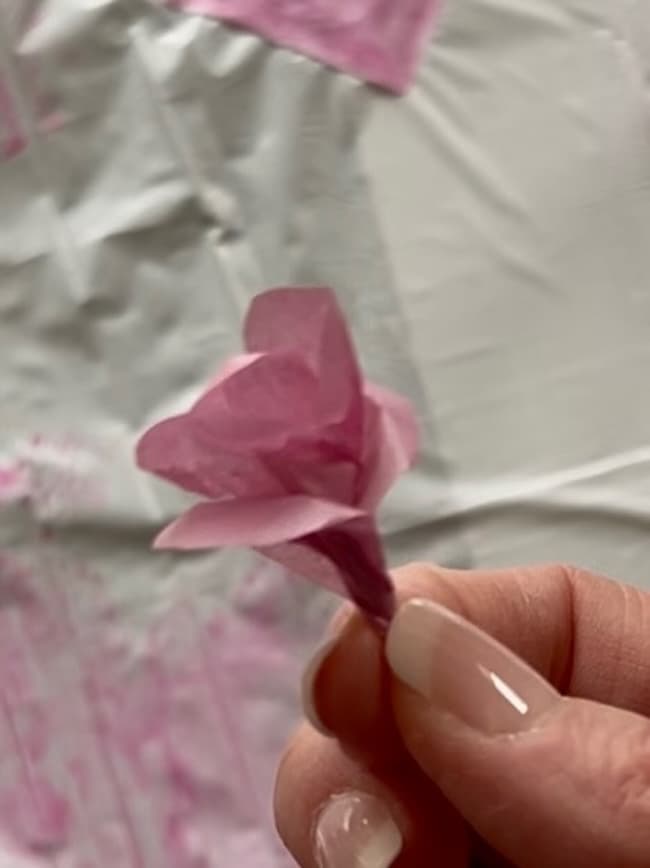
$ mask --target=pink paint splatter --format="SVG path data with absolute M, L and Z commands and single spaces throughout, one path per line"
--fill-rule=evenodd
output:
M 17 465 L 11 466 L 4 466 L 0 465 L 0 503 L 14 501 L 25 495 L 26 489 L 26 482 L 25 475 L 21 467 Z
M 289 727 L 287 712 L 278 713 L 276 693 L 293 693 L 298 680 L 298 657 L 273 625 L 219 612 L 202 619 L 191 602 L 178 603 L 137 632 L 125 632 L 118 613 L 105 599 L 106 582 L 86 565 L 67 557 L 56 544 L 48 544 L 28 558 L 0 554 L 0 830 L 18 855 L 15 868 L 53 867 L 49 857 L 58 852 L 65 864 L 94 868 L 220 868 L 225 864 L 271 868 L 285 864 L 273 834 L 270 805 L 273 766 Z M 75 603 L 82 583 L 84 590 L 83 617 Z
M 28 781 L 24 779 L 0 795 L 0 813 L 4 825 L 10 831 L 13 838 L 34 853 L 51 853 L 63 849 L 68 840 L 70 812 L 68 803 L 53 787 L 48 781 L 42 778 L 33 778 Z
M 105 486 L 104 461 L 95 448 L 69 437 L 46 437 L 42 435 L 34 435 L 16 444 L 13 449 L 13 456 L 10 462 L 0 466 L 0 504 L 23 499 L 28 502 L 38 520 L 49 521 L 64 516 L 72 511 L 87 510 L 105 503 Z
M 0 149 L 5 158 L 10 158 L 21 152 L 28 142 L 21 123 L 12 97 L 6 84 L 0 80 Z
M 68 555 L 54 536 L 45 540 L 38 521 L 32 527 L 33 539 L 20 555 L 0 550 L 0 868 L 4 854 L 12 853 L 12 868 L 51 868 L 58 863 L 83 868 L 220 868 L 224 864 L 270 868 L 286 865 L 274 834 L 270 808 L 274 765 L 288 731 L 300 660 L 279 624 L 283 616 L 276 576 L 257 571 L 242 602 L 227 613 L 200 613 L 189 599 L 139 627 L 125 628 L 125 612 L 106 597 L 111 585 L 90 566 Z M 24 500 L 38 520 L 65 505 L 89 503 L 102 496 L 102 461 L 95 450 L 75 439 L 37 435 L 21 441 L 0 469 L 0 500 Z M 278 706 L 276 693 L 287 698 L 284 706 Z M 273 588 L 273 604 L 263 585 Z
M 0 159 L 10 159 L 16 157 L 29 147 L 29 134 L 20 115 L 17 101 L 7 80 L 2 78 L 0 69 Z M 39 71 L 33 62 L 24 66 L 21 78 L 25 79 L 24 93 L 30 105 L 30 111 L 33 115 L 32 120 L 37 132 L 48 133 L 60 128 L 65 122 L 64 115 L 44 96 L 38 83 Z M 29 8 L 25 8 L 17 29 L 16 40 L 20 41 L 38 22 L 38 17 L 32 14 Z
M 36 525 L 20 554 L 0 550 L 0 868 L 5 854 L 12 868 L 52 868 L 56 864 L 85 868 L 211 868 L 234 864 L 247 868 L 275 868 L 286 865 L 274 835 L 270 807 L 274 766 L 291 724 L 304 634 L 283 628 L 287 610 L 295 609 L 296 583 L 280 581 L 275 569 L 264 564 L 243 586 L 229 611 L 204 611 L 191 599 L 153 617 L 154 597 L 144 604 L 148 625 L 126 627 L 124 610 L 109 600 L 110 584 L 91 566 L 69 556 L 55 537 L 45 540 Z M 101 503 L 104 457 L 77 438 L 38 435 L 22 440 L 0 467 L 0 504 L 22 498 L 37 519 L 58 514 L 65 506 Z

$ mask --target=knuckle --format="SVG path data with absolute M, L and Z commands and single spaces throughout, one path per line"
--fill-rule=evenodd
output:
M 444 602 L 448 602 L 447 597 L 454 592 L 454 585 L 445 569 L 428 563 L 412 562 L 392 572 L 392 576 L 394 580 L 398 599 L 402 603 L 414 597 L 439 600 L 441 597 Z
M 565 714 L 558 719 L 561 726 L 556 732 L 565 766 L 565 775 L 568 770 L 574 785 L 584 798 L 596 808 L 597 815 L 607 817 L 610 824 L 629 840 L 638 840 L 641 835 L 650 850 L 650 722 L 642 717 L 607 706 L 594 707 L 592 703 L 574 699 L 566 701 Z
M 548 565 L 549 574 L 554 577 L 559 584 L 564 584 L 570 588 L 574 589 L 587 574 L 585 570 L 573 564 L 566 562 L 554 562 Z
M 414 561 L 399 567 L 392 571 L 392 575 L 394 580 L 398 586 L 404 585 L 408 586 L 414 582 L 419 583 L 429 583 L 435 581 L 438 573 L 432 564 L 425 562 Z
M 650 827 L 650 729 L 646 721 L 642 721 L 627 734 L 620 745 L 613 743 L 610 747 L 608 761 L 611 786 L 605 788 L 609 793 L 609 806 L 617 816 L 628 818 L 633 821 L 641 819 L 646 828 Z

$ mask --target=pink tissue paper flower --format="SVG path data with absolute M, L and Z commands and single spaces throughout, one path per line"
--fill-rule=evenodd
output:
M 333 292 L 325 288 L 279 288 L 262 293 L 253 300 L 244 324 L 245 353 L 231 358 L 189 412 L 164 420 L 144 433 L 137 447 L 138 466 L 204 498 L 164 530 L 155 541 L 155 548 L 190 550 L 229 546 L 250 546 L 295 572 L 340 593 L 346 593 L 373 619 L 381 623 L 390 619 L 394 605 L 393 587 L 387 573 L 374 515 L 379 503 L 397 476 L 410 466 L 417 448 L 417 426 L 411 406 L 403 397 L 363 380 L 347 328 Z

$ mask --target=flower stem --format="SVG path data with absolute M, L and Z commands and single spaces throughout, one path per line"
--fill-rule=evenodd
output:
M 339 571 L 351 599 L 363 612 L 371 623 L 381 634 L 385 633 L 395 611 L 396 601 L 393 583 L 383 564 L 376 563 L 354 535 L 338 529 L 329 529 L 308 536 L 308 541 L 311 546 L 335 564 Z

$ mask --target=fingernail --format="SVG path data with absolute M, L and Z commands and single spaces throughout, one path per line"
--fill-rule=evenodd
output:
M 521 732 L 534 727 L 536 721 L 559 701 L 560 696 L 550 684 L 515 654 L 478 628 L 456 614 L 433 602 L 415 599 L 405 603 L 399 610 L 389 628 L 386 650 L 389 665 L 397 677 L 426 699 L 439 711 L 459 719 L 472 728 L 489 735 Z
M 302 677 L 301 690 L 303 710 L 306 718 L 318 732 L 328 737 L 333 737 L 333 734 L 322 721 L 317 708 L 317 684 L 324 665 L 337 642 L 337 638 L 331 638 L 322 643 L 312 657 L 305 669 Z
M 386 805 L 377 797 L 358 792 L 351 792 L 333 797 L 322 810 L 316 824 L 314 836 L 316 857 L 319 868 L 389 868 L 402 850 L 402 836 Z

